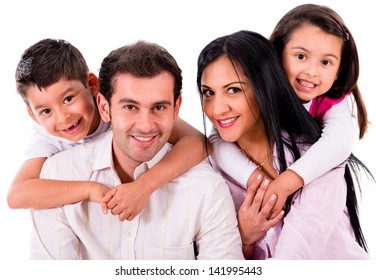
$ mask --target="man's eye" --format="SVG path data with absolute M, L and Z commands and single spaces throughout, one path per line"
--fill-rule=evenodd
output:
M 161 105 L 157 105 L 156 107 L 155 105 L 155 110 L 158 111 L 160 111 L 166 109 L 166 107 Z

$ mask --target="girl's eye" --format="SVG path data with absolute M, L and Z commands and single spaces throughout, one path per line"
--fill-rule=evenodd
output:
M 327 60 L 323 60 L 322 63 L 322 64 L 326 66 L 330 66 L 332 64 L 331 61 Z
M 71 102 L 73 98 L 73 96 L 69 96 L 64 99 L 64 104 Z
M 306 58 L 307 57 L 303 54 L 297 54 L 296 57 L 300 60 L 302 60 Z
M 51 110 L 49 109 L 45 109 L 41 111 L 40 114 L 43 115 L 48 115 L 49 114 Z

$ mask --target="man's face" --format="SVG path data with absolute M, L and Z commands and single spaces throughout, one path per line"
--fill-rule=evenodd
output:
M 113 148 L 116 159 L 120 161 L 125 161 L 135 167 L 141 163 L 152 159 L 157 152 L 163 147 L 169 138 L 173 127 L 173 124 L 178 115 L 181 100 L 180 96 L 174 106 L 174 80 L 172 75 L 167 72 L 163 72 L 152 78 L 141 78 L 135 77 L 129 74 L 121 74 L 116 77 L 114 81 L 114 90 L 110 105 L 105 100 L 103 96 L 99 96 L 98 101 L 102 117 L 106 121 L 111 120 L 113 133 Z

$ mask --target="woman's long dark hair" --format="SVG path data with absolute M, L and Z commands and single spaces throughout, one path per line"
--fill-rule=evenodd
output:
M 303 146 L 310 146 L 320 138 L 321 129 L 299 101 L 285 74 L 279 58 L 272 44 L 260 34 L 250 31 L 240 31 L 229 35 L 220 37 L 208 44 L 201 52 L 198 59 L 197 86 L 201 94 L 201 79 L 204 69 L 211 63 L 222 56 L 228 57 L 233 63 L 237 63 L 241 66 L 249 80 L 259 107 L 260 113 L 265 129 L 266 136 L 270 145 L 274 141 L 276 147 L 279 164 L 279 174 L 287 169 L 284 146 L 287 146 L 295 161 L 301 157 L 299 149 Z M 356 195 L 351 172 L 359 171 L 359 166 L 366 168 L 357 158 L 352 155 L 345 169 L 345 177 L 347 184 L 347 199 L 346 204 L 348 208 L 351 223 L 354 230 L 357 241 L 365 250 L 367 246 L 360 225 L 358 215 Z M 291 205 L 291 195 L 286 202 L 287 213 Z M 203 95 L 199 94 L 202 102 Z M 287 138 L 282 132 L 286 132 Z

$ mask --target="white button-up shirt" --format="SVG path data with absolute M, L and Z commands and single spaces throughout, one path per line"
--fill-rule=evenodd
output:
M 241 243 L 234 206 L 228 187 L 222 177 L 214 171 L 206 160 L 155 191 L 141 213 L 131 221 L 119 222 L 118 217 L 110 214 L 104 215 L 99 204 L 87 200 L 77 203 L 56 208 L 31 211 L 33 224 L 33 234 L 31 248 L 31 259 L 195 259 L 195 250 L 197 259 L 243 259 Z M 75 147 L 57 154 L 46 161 L 41 174 L 41 178 L 64 180 L 96 181 L 114 187 L 121 183 L 113 167 L 112 150 L 112 132 L 106 132 L 95 140 Z M 135 178 L 153 166 L 171 149 L 167 143 L 151 161 L 142 164 L 135 169 Z

